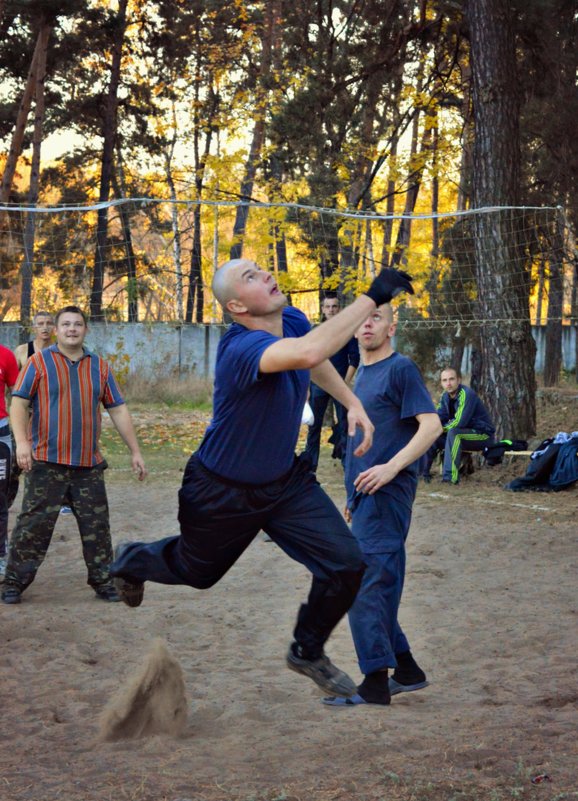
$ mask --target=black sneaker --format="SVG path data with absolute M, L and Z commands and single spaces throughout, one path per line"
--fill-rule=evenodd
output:
M 365 676 L 363 681 L 358 688 L 358 694 L 368 703 L 386 706 L 391 703 L 391 692 L 389 688 L 388 670 L 380 670 Z
M 398 665 L 389 679 L 389 691 L 391 696 L 405 692 L 410 692 L 421 689 L 428 686 L 425 672 L 419 667 L 410 651 L 395 655 Z
M 5 586 L 1 594 L 1 599 L 3 603 L 11 605 L 20 604 L 21 602 L 21 590 L 14 586 Z
M 143 600 L 144 594 L 144 582 L 142 582 L 122 576 L 113 576 L 112 581 L 120 600 L 124 602 L 128 607 L 134 608 L 140 606 Z M 114 551 L 114 562 L 120 558 L 124 552 L 132 543 L 124 541 L 118 544 Z M 114 563 L 110 568 L 113 569 Z
M 103 600 L 109 602 L 120 602 L 121 599 L 114 585 L 112 583 L 99 586 L 94 588 L 95 594 L 98 599 Z
M 294 671 L 310 678 L 323 690 L 333 696 L 350 697 L 357 693 L 357 686 L 347 674 L 336 667 L 325 654 L 314 660 L 309 660 L 299 656 L 295 652 L 297 648 L 295 642 L 289 649 L 286 660 L 287 666 Z

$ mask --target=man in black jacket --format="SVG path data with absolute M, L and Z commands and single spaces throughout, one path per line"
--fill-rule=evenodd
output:
M 463 449 L 470 451 L 482 451 L 494 438 L 495 430 L 486 407 L 474 390 L 461 384 L 459 371 L 453 367 L 447 367 L 441 371 L 441 383 L 444 391 L 438 405 L 437 410 L 443 429 L 443 434 L 439 437 L 426 454 L 423 475 L 425 481 L 431 480 L 431 466 L 437 454 L 444 450 L 443 473 L 442 482 L 454 484 L 459 483 L 459 471 Z

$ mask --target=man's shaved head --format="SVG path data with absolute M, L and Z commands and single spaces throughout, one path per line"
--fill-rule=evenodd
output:
M 395 319 L 393 307 L 389 303 L 385 303 L 377 308 L 384 313 L 388 324 L 393 324 Z
M 272 274 L 258 266 L 256 262 L 249 258 L 231 259 L 224 263 L 215 273 L 212 284 L 213 293 L 224 311 L 228 312 L 235 321 L 242 321 L 244 325 L 249 325 L 248 320 L 259 320 L 265 317 L 278 314 L 286 302 L 286 298 L 280 290 Z
M 232 259 L 222 264 L 215 273 L 212 283 L 212 290 L 214 295 L 221 306 L 225 309 L 227 302 L 234 298 L 234 269 L 242 265 L 250 263 L 245 259 Z

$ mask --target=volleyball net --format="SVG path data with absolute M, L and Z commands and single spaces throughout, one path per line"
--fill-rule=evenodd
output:
M 529 321 L 540 325 L 553 317 L 549 301 L 554 285 L 561 296 L 554 311 L 556 320 L 576 324 L 576 242 L 562 210 L 551 207 L 502 207 L 427 215 L 381 215 L 289 204 L 246 202 L 167 201 L 150 198 L 133 198 L 86 206 L 0 206 L 0 286 L 3 321 L 29 318 L 35 311 L 75 304 L 89 310 L 97 299 L 104 319 L 113 321 L 170 322 L 222 322 L 222 314 L 210 290 L 213 273 L 228 258 L 242 255 L 274 273 L 283 292 L 313 320 L 318 318 L 320 300 L 324 293 L 336 293 L 346 302 L 364 289 L 383 266 L 395 266 L 407 270 L 415 280 L 416 296 L 401 298 L 400 324 L 409 328 L 460 329 L 482 324 L 476 275 L 476 215 L 486 215 L 490 225 L 510 233 L 517 243 L 515 263 L 503 265 L 509 276 L 509 286 L 527 295 Z

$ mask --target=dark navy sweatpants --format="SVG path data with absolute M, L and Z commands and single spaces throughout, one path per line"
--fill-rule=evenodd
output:
M 309 597 L 299 611 L 294 637 L 312 659 L 320 655 L 331 632 L 351 606 L 360 584 L 365 564 L 356 541 L 338 510 L 316 481 L 307 459 L 297 458 L 291 471 L 281 479 L 262 486 L 250 486 L 224 480 L 205 468 L 194 453 L 187 465 L 179 495 L 179 520 L 182 534 L 151 543 L 132 543 L 111 567 L 111 575 L 175 585 L 186 585 L 200 589 L 212 587 L 227 572 L 261 530 L 265 531 L 277 545 L 291 557 L 306 566 L 313 575 Z
M 411 650 L 408 641 L 398 622 L 398 613 L 404 585 L 406 559 L 405 544 L 410 526 L 412 513 L 410 508 L 389 494 L 379 491 L 373 495 L 358 495 L 353 511 L 352 530 L 360 545 L 364 560 L 367 565 L 357 597 L 349 612 L 348 617 L 361 672 L 366 675 L 385 668 L 393 668 L 397 666 L 396 654 Z

